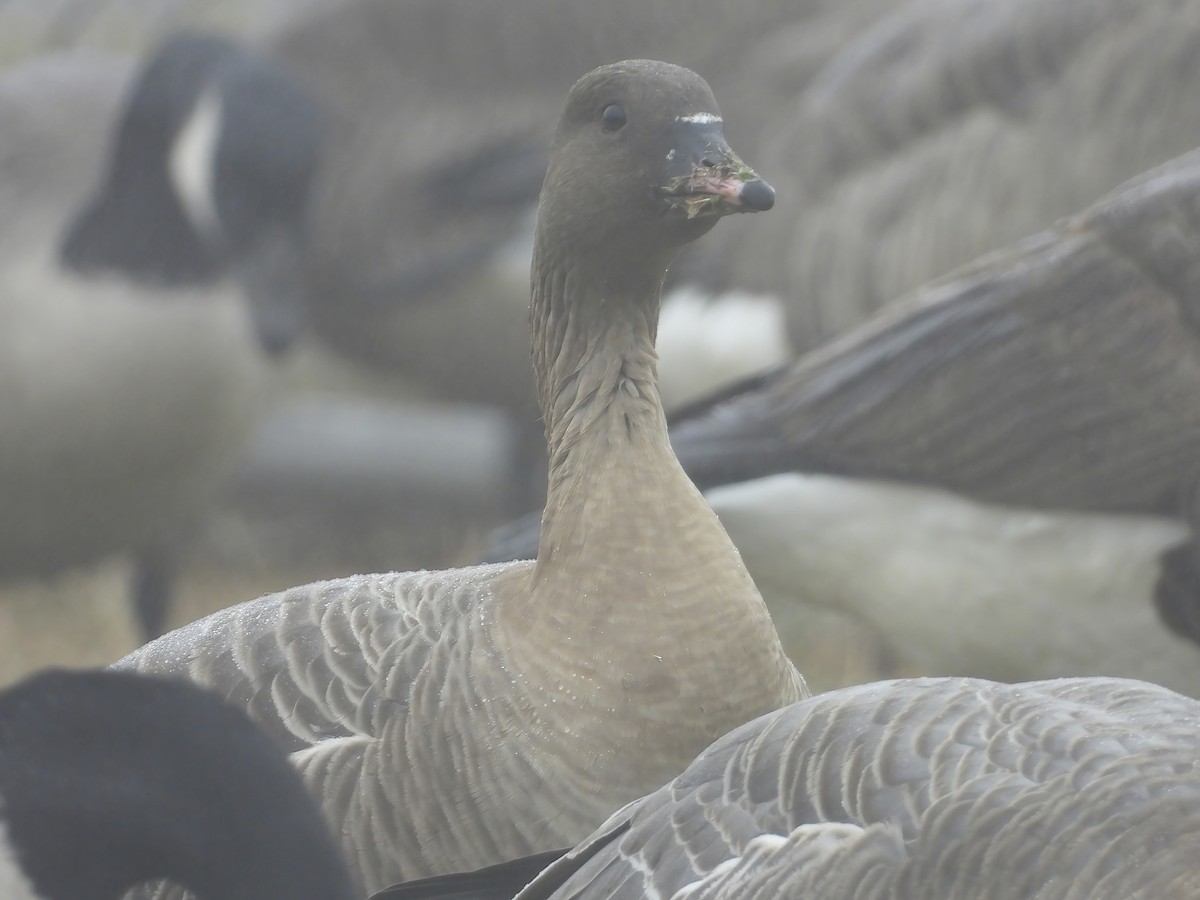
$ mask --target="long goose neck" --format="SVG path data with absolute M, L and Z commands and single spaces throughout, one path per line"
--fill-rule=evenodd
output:
M 689 617 L 701 627 L 712 626 L 740 610 L 769 622 L 760 597 L 727 533 L 680 465 L 670 445 L 665 415 L 657 388 L 654 342 L 662 284 L 668 259 L 650 259 L 640 272 L 627 265 L 614 274 L 556 262 L 535 250 L 532 308 L 535 364 L 549 450 L 549 480 L 538 555 L 529 598 L 540 629 L 559 634 L 593 624 L 612 634 L 624 619 L 656 623 L 676 634 L 679 617 Z
M 747 718 L 804 695 L 803 683 L 784 654 L 762 599 L 724 528 L 674 456 L 656 383 L 655 328 L 665 264 L 641 278 L 611 277 L 569 266 L 550 265 L 535 252 L 532 312 L 537 376 L 547 433 L 550 471 L 538 556 L 528 591 L 513 595 L 500 627 L 517 670 L 538 674 L 533 683 L 588 685 L 587 691 L 615 708 L 636 698 L 642 717 L 669 716 L 674 729 L 663 752 L 689 758 L 705 743 Z M 641 676 L 689 685 L 684 693 L 708 698 L 683 710 L 674 688 L 636 686 Z M 588 740 L 610 743 L 614 760 L 628 735 L 619 728 Z M 742 661 L 733 675 L 712 664 L 713 654 Z
M 611 432 L 612 424 L 622 425 L 623 439 L 669 448 L 666 421 L 657 387 L 657 359 L 654 346 L 663 274 L 635 279 L 606 278 L 569 265 L 535 266 L 531 311 L 535 337 L 534 359 L 540 405 L 544 418 L 550 466 L 550 498 L 560 499 L 593 456 L 606 456 L 622 436 Z
M 664 272 L 607 274 L 568 264 L 556 264 L 535 253 L 531 314 L 535 339 L 534 361 L 549 456 L 549 479 L 538 566 L 540 574 L 557 565 L 579 566 L 567 545 L 584 515 L 594 552 L 619 552 L 621 548 L 602 545 L 629 530 L 621 515 L 635 485 L 651 486 L 666 494 L 695 493 L 671 452 L 664 413 L 658 391 L 654 342 Z

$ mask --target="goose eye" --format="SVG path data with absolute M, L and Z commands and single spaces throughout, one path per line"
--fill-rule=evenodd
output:
M 603 130 L 611 132 L 615 131 L 622 127 L 626 122 L 626 115 L 622 106 L 618 104 L 609 104 L 604 109 L 601 116 Z

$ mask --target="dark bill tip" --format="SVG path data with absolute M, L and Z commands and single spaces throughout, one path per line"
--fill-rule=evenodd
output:
M 749 209 L 756 211 L 767 211 L 773 207 L 775 199 L 774 189 L 765 181 L 759 179 L 745 182 L 741 187 L 740 198 L 743 205 Z

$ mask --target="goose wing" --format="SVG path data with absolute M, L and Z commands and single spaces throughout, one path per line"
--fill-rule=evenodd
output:
M 943 486 L 990 502 L 1099 511 L 1174 513 L 1179 491 L 1192 482 L 1200 434 L 1195 398 L 1200 390 L 1200 349 L 1195 330 L 1200 301 L 1193 261 L 1200 248 L 1200 154 L 1192 152 L 1142 176 L 1071 220 L 926 287 L 844 337 L 798 360 L 788 372 L 672 430 L 673 446 L 689 474 L 703 487 L 795 469 L 861 477 L 882 477 Z
M 470 629 L 468 612 L 489 595 L 492 577 L 515 567 L 502 565 L 430 572 L 424 571 L 351 577 L 305 585 L 233 606 L 175 631 L 134 651 L 115 666 L 143 672 L 184 677 L 210 688 L 246 711 L 289 752 L 304 750 L 331 740 L 378 736 L 389 721 L 406 718 L 416 683 L 434 664 L 444 676 L 451 630 Z
M 921 679 L 871 684 L 820 695 L 751 722 L 716 742 L 673 782 L 617 813 L 586 842 L 546 870 L 519 898 L 551 897 L 765 898 L 783 896 L 935 898 L 1175 897 L 1200 885 L 1200 775 L 1196 768 L 1195 734 L 1200 704 L 1154 685 L 1117 679 L 1073 679 L 1011 686 L 969 679 Z

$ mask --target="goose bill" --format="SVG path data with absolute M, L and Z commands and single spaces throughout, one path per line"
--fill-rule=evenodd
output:
M 765 211 L 773 205 L 774 190 L 752 170 L 730 153 L 725 160 L 716 165 L 695 165 L 690 173 L 672 178 L 663 190 L 673 208 L 683 209 L 689 220 L 703 214 L 722 215 L 733 213 Z

